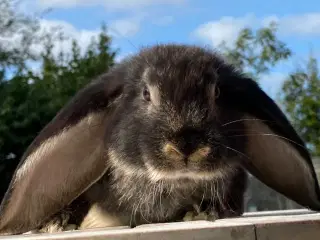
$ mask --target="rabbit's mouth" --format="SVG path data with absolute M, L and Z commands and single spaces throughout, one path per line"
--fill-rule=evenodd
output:
M 223 178 L 233 172 L 234 172 L 235 166 L 229 165 L 222 165 L 213 169 L 203 168 L 204 169 L 196 168 L 191 168 L 187 167 L 181 168 L 173 168 L 171 169 L 167 168 L 163 168 L 157 167 L 147 162 L 145 164 L 147 172 L 148 178 L 153 182 L 164 181 L 162 180 L 168 181 L 185 179 L 189 179 L 198 181 L 209 180 L 219 179 Z

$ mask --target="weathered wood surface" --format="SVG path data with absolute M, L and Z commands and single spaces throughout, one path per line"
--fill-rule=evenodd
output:
M 143 225 L 132 229 L 124 226 L 124 227 L 101 229 L 82 231 L 73 231 L 54 234 L 35 234 L 0 237 L 1 240 L 56 240 L 60 239 L 75 240 L 106 240 L 110 239 L 119 240 L 164 240 L 168 239 L 177 240 L 231 240 L 320 240 L 320 213 L 316 213 L 304 210 L 291 210 L 289 211 L 261 212 L 253 213 L 246 213 L 243 217 L 231 219 L 224 219 L 213 222 L 203 221 L 183 222 L 179 223 L 153 224 Z

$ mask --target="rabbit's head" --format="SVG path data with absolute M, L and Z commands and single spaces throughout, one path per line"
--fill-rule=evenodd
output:
M 233 166 L 241 164 L 241 158 L 245 157 L 245 137 L 233 137 L 237 134 L 243 134 L 245 130 L 244 122 L 239 120 L 244 117 L 244 112 L 238 111 L 236 106 L 225 104 L 223 82 L 228 77 L 235 78 L 234 69 L 227 65 L 216 55 L 197 47 L 189 48 L 185 46 L 159 46 L 145 49 L 138 55 L 130 59 L 130 66 L 127 70 L 125 78 L 128 79 L 124 89 L 119 109 L 114 120 L 113 127 L 107 130 L 106 139 L 111 163 L 117 168 L 136 175 L 145 174 L 151 181 L 164 180 L 174 180 L 187 178 L 196 179 L 210 179 L 223 176 L 224 171 L 232 172 Z
M 319 186 L 311 159 L 304 143 L 275 102 L 264 93 L 255 81 L 241 74 L 225 62 L 213 52 L 194 46 L 169 44 L 145 48 L 136 55 L 121 62 L 80 91 L 76 95 L 41 132 L 26 151 L 16 171 L 0 208 L 0 233 L 5 234 L 26 232 L 35 228 L 51 216 L 68 205 L 102 177 L 109 168 L 136 176 L 143 175 L 153 181 L 164 180 L 203 179 L 210 180 L 231 173 L 236 166 L 242 166 L 267 185 L 303 206 L 320 211 L 320 197 Z

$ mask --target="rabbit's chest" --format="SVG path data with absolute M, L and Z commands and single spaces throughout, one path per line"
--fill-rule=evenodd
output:
M 151 183 L 147 181 L 137 180 L 139 181 L 131 181 L 119 186 L 117 185 L 112 192 L 112 204 L 108 204 L 108 207 L 115 209 L 121 214 L 130 217 L 130 223 L 139 224 L 154 222 L 162 222 L 179 220 L 177 218 L 182 218 L 186 211 L 191 211 L 194 204 L 201 204 L 201 200 L 213 198 L 215 195 L 212 183 L 197 183 L 193 182 L 181 184 L 180 183 L 160 181 L 156 183 Z
M 203 200 L 212 199 L 219 195 L 217 192 L 217 186 L 214 186 L 214 181 L 202 182 L 189 181 L 171 182 L 162 181 L 156 182 L 150 182 L 150 180 L 141 178 L 131 179 L 122 177 L 118 179 L 105 178 L 93 186 L 87 193 L 88 198 L 92 205 L 87 215 L 82 224 L 83 228 L 89 228 L 93 226 L 101 227 L 126 225 L 132 226 L 150 223 L 181 221 L 187 211 L 192 211 L 194 205 L 200 205 Z

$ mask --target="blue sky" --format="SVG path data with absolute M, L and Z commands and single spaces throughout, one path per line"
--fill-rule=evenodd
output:
M 70 36 L 77 38 L 84 48 L 89 42 L 91 37 L 96 35 L 102 21 L 107 24 L 113 37 L 113 45 L 120 49 L 118 60 L 128 54 L 135 53 L 141 46 L 167 42 L 190 43 L 213 47 L 222 40 L 232 43 L 239 30 L 245 26 L 260 27 L 271 19 L 279 22 L 279 36 L 281 40 L 285 41 L 294 52 L 293 60 L 284 63 L 276 68 L 267 76 L 262 76 L 261 83 L 263 88 L 274 97 L 283 79 L 290 70 L 307 59 L 311 47 L 318 58 L 320 54 L 320 4 L 315 0 L 284 0 L 280 1 L 276 0 L 263 1 L 245 0 L 237 1 L 226 0 L 222 1 L 212 0 L 25 0 L 25 6 L 29 9 L 40 10 L 47 7 L 52 7 L 53 11 L 45 15 L 42 21 L 43 27 L 53 26 L 57 24 L 62 25 Z M 66 41 L 65 49 L 69 46 Z

